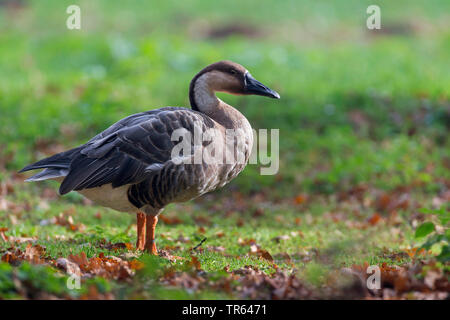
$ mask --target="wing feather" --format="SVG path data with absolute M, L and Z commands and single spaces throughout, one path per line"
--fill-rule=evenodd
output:
M 170 138 L 173 131 L 183 127 L 190 131 L 196 123 L 201 123 L 203 131 L 214 126 L 214 121 L 208 117 L 198 112 L 183 108 L 168 107 L 137 114 L 123 119 L 93 138 L 81 148 L 72 159 L 67 175 L 60 187 L 60 193 L 64 194 L 74 190 L 79 190 L 96 187 L 109 183 L 114 187 L 142 182 L 152 172 L 156 170 L 163 170 L 166 164 L 170 162 L 172 149 L 175 143 Z

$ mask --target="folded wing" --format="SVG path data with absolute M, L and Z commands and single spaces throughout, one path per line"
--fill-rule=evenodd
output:
M 177 129 L 184 128 L 189 131 L 194 132 L 194 126 L 200 126 L 199 129 L 203 131 L 214 126 L 214 121 L 202 114 L 189 109 L 168 107 L 132 115 L 118 122 L 93 138 L 84 145 L 40 161 L 32 165 L 25 167 L 22 171 L 43 168 L 49 171 L 51 177 L 55 176 L 56 169 L 66 175 L 60 186 L 59 194 L 65 194 L 73 190 L 79 190 L 96 187 L 106 184 L 112 184 L 113 188 L 128 184 L 134 184 L 144 181 L 149 171 L 160 170 L 171 160 L 171 150 L 178 141 L 171 141 L 172 132 Z M 35 175 L 41 180 L 44 171 Z

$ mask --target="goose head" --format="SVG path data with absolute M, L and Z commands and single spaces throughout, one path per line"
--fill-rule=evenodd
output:
M 213 92 L 224 92 L 236 95 L 258 95 L 272 98 L 279 99 L 280 95 L 275 91 L 264 85 L 253 77 L 248 70 L 241 65 L 230 61 L 221 61 L 212 64 L 206 67 L 197 74 L 191 81 L 189 96 L 191 105 L 194 110 L 200 110 L 204 107 L 215 104 L 219 101 Z

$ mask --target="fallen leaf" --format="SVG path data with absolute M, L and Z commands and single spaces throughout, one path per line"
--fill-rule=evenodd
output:
M 164 222 L 165 224 L 172 225 L 176 225 L 182 223 L 182 220 L 177 217 L 168 217 L 163 215 L 159 215 L 159 220 Z
M 381 215 L 377 214 L 379 213 L 374 213 L 368 220 L 369 224 L 373 226 L 379 223 L 382 219 Z
M 195 269 L 199 271 L 200 269 L 201 271 L 201 264 L 197 257 L 193 256 L 191 256 L 191 260 L 190 264 L 195 267 Z
M 294 200 L 294 203 L 298 205 L 305 203 L 307 200 L 307 196 L 303 194 L 299 194 L 301 195 L 297 195 Z

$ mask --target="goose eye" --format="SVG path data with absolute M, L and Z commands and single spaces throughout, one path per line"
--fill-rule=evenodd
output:
M 237 74 L 236 70 L 232 69 L 231 68 L 230 73 L 233 75 Z

